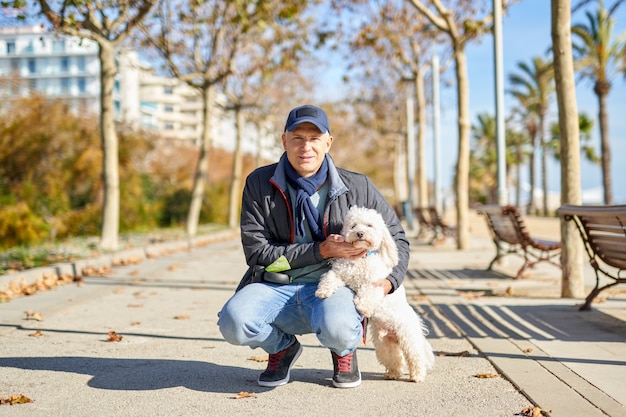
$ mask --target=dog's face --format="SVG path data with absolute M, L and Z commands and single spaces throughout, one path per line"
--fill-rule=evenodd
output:
M 377 250 L 381 245 L 386 227 L 384 220 L 380 214 L 375 210 L 362 207 L 352 207 L 345 217 L 342 232 L 346 242 L 353 244 L 356 247 L 371 250 Z

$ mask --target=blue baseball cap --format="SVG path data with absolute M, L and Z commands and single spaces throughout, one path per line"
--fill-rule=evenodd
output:
M 285 132 L 294 130 L 299 125 L 306 122 L 312 123 L 323 133 L 330 132 L 328 119 L 326 113 L 321 108 L 311 105 L 302 105 L 291 110 L 287 119 L 285 126 Z

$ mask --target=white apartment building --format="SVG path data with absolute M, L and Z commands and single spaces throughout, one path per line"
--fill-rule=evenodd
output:
M 48 31 L 41 25 L 0 28 L 0 97 L 26 96 L 34 91 L 52 97 L 66 100 L 77 114 L 98 114 L 100 110 L 100 65 L 98 55 L 98 46 L 95 42 Z M 173 139 L 189 140 L 200 143 L 202 131 L 202 101 L 197 91 L 177 79 L 156 75 L 154 70 L 139 60 L 137 52 L 129 50 L 122 50 L 118 52 L 117 63 L 118 70 L 114 91 L 114 101 L 117 120 L 142 129 L 154 129 L 162 137 Z M 217 107 L 211 130 L 214 146 L 230 150 L 234 148 L 235 136 L 233 115 L 221 113 Z M 244 152 L 253 152 L 258 146 L 258 131 L 249 125 L 244 130 Z M 275 145 L 272 139 L 265 138 L 263 148 L 266 154 Z
M 66 100 L 77 113 L 99 112 L 99 96 L 100 92 L 98 46 L 93 42 L 70 37 L 59 37 L 45 30 L 41 25 L 0 28 L 0 95 L 5 96 L 24 96 L 36 91 L 49 96 Z

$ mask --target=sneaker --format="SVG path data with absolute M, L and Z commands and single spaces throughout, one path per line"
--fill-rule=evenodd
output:
M 266 387 L 274 387 L 286 384 L 289 382 L 290 376 L 290 370 L 293 366 L 300 355 L 302 351 L 302 347 L 298 341 L 296 340 L 293 344 L 277 353 L 269 355 L 269 359 L 267 369 L 258 377 L 258 385 Z
M 342 357 L 331 351 L 334 369 L 333 380 L 333 385 L 338 388 L 351 388 L 359 386 L 361 383 L 361 375 L 358 367 L 356 351 L 357 350 Z

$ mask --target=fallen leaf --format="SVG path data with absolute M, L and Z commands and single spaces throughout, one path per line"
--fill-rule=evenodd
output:
M 173 317 L 175 318 L 173 319 L 181 320 L 190 319 L 190 316 L 188 315 L 177 315 Z
M 243 391 L 241 392 L 240 392 L 236 395 L 230 398 L 236 399 L 251 398 L 258 398 L 258 396 L 256 394 Z
M 143 304 L 134 304 L 132 303 L 127 305 L 129 306 L 127 307 L 132 308 L 139 308 L 143 307 Z
M 32 312 L 31 310 L 24 311 L 25 315 L 26 313 L 26 320 L 32 320 L 43 321 L 43 317 L 41 313 L 39 312 Z
M 167 268 L 169 271 L 173 271 L 179 268 L 179 265 L 173 264 L 175 265 L 171 265 Z
M 425 295 L 414 295 L 410 298 L 413 300 L 418 301 L 424 301 L 428 300 L 428 297 Z
M 123 338 L 123 336 L 119 335 L 114 331 L 109 331 L 108 333 L 108 337 L 107 342 L 118 342 L 122 340 Z
M 141 324 L 141 322 L 137 321 L 133 321 L 131 324 L 131 326 L 136 326 Z
M 535 406 L 529 406 L 524 409 L 520 412 L 520 416 L 521 415 L 529 417 L 542 417 L 547 416 L 553 411 L 551 410 L 544 410 L 539 407 Z
M 41 330 L 39 329 L 37 330 L 33 333 L 32 333 L 27 336 L 34 337 L 41 337 L 43 334 Z
M 485 295 L 487 293 L 484 291 L 461 291 L 457 290 L 457 293 L 461 296 L 468 299 L 474 299 L 479 298 Z
M 477 378 L 485 379 L 492 378 L 499 378 L 499 376 L 498 374 L 490 373 L 479 373 L 475 375 L 473 375 Z
M 534 350 L 531 348 L 527 348 L 522 351 L 525 353 L 530 353 Z
M 34 401 L 27 397 L 22 394 L 18 394 L 20 395 L 13 395 L 7 398 L 0 398 L 0 405 L 11 405 L 29 403 L 33 402 Z
M 267 362 L 269 359 L 269 355 L 266 355 L 262 356 L 251 356 L 248 360 L 254 361 L 257 362 Z
M 453 352 L 449 352 L 439 351 L 438 353 L 437 351 L 437 356 L 444 357 L 442 356 L 462 357 L 468 357 L 470 356 L 470 352 L 469 351 Z

